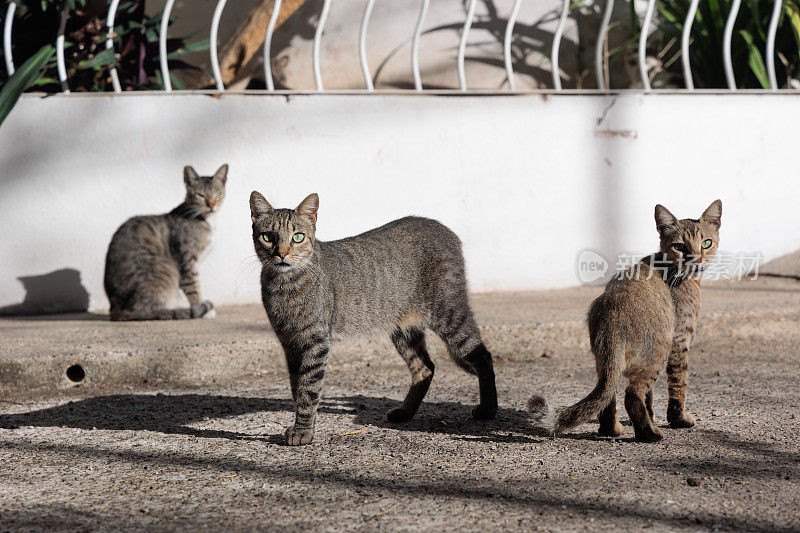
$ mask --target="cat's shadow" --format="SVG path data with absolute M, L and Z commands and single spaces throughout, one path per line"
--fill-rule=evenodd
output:
M 201 427 L 205 421 L 228 418 L 254 413 L 263 413 L 265 422 L 271 421 L 269 413 L 294 411 L 293 402 L 288 399 L 192 394 L 171 395 L 157 394 L 125 394 L 92 397 L 25 413 L 0 415 L 0 428 L 13 429 L 21 427 L 63 427 L 84 429 L 150 431 L 166 434 L 187 435 L 203 438 L 221 438 L 283 444 L 283 434 L 263 434 L 258 427 L 252 434 L 223 429 L 225 424 L 215 423 L 215 430 Z M 413 431 L 451 435 L 456 439 L 497 442 L 535 443 L 548 438 L 544 433 L 529 426 L 525 412 L 502 407 L 494 421 L 474 421 L 469 415 L 471 406 L 453 402 L 425 402 L 415 418 L 402 424 L 389 423 L 384 413 L 400 404 L 395 399 L 357 395 L 328 398 L 322 400 L 319 411 L 322 416 L 335 414 L 352 416 L 354 424 L 395 429 L 399 431 Z
M 529 425 L 527 412 L 500 406 L 494 420 L 478 421 L 471 418 L 472 405 L 453 402 L 423 402 L 415 417 L 408 421 L 401 423 L 389 422 L 386 418 L 387 412 L 400 405 L 399 401 L 383 397 L 356 396 L 330 398 L 329 402 L 349 407 L 354 415 L 354 424 L 407 431 L 412 431 L 452 435 L 455 439 L 494 442 L 536 443 L 548 437 L 546 433 Z
M 81 273 L 75 268 L 64 268 L 43 274 L 22 276 L 17 278 L 25 290 L 24 300 L 15 304 L 0 307 L 0 317 L 16 317 L 39 318 L 35 315 L 46 315 L 71 313 L 71 317 L 82 316 L 89 308 L 90 296 L 81 279 Z

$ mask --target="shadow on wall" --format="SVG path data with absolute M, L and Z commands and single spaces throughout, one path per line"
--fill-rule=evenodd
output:
M 511 50 L 515 73 L 519 76 L 529 76 L 531 88 L 552 88 L 552 77 L 549 60 L 553 39 L 553 32 L 545 27 L 553 26 L 560 15 L 561 7 L 556 7 L 529 24 L 519 19 L 515 24 Z M 500 15 L 495 0 L 482 0 L 484 14 L 476 14 L 471 31 L 485 30 L 491 37 L 487 40 L 473 37 L 467 46 L 466 63 L 480 63 L 489 68 L 481 74 L 472 73 L 471 85 L 487 88 L 494 87 L 497 72 L 504 72 L 505 66 L 502 50 L 508 18 Z M 313 41 L 324 0 L 308 0 L 275 32 L 272 43 L 272 72 L 277 90 L 297 90 L 297 80 L 291 79 L 286 70 L 291 57 L 286 53 L 300 41 Z M 593 78 L 592 69 L 582 63 L 581 51 L 571 39 L 565 38 L 561 44 L 561 68 L 565 73 L 561 80 L 565 89 L 583 86 L 595 87 L 595 82 L 587 83 L 583 77 Z M 388 71 L 390 61 L 398 54 L 410 53 L 412 36 L 410 29 L 407 38 L 398 44 L 377 65 L 372 77 L 377 88 L 414 89 L 413 80 L 410 70 L 397 80 L 398 72 Z M 429 66 L 421 72 L 425 89 L 453 89 L 458 87 L 450 84 L 439 85 L 430 83 L 424 78 L 456 69 L 456 48 L 438 51 L 442 56 L 438 64 Z M 237 82 L 247 80 L 246 89 L 265 89 L 262 54 L 257 53 L 250 62 L 237 76 Z M 454 22 L 425 27 L 422 36 L 443 33 L 454 33 L 453 44 L 459 41 L 464 22 L 462 17 Z M 590 17 L 578 18 L 578 12 L 573 10 L 570 15 L 580 27 Z M 354 87 L 362 87 L 361 73 L 359 71 L 351 81 Z M 592 5 L 584 9 L 590 10 L 592 17 L 599 19 L 601 15 Z M 498 89 L 507 87 L 508 80 L 503 77 Z M 521 88 L 526 88 L 524 82 L 520 79 Z M 464 1 L 464 17 L 467 8 Z
M 45 274 L 32 276 L 24 276 L 17 278 L 22 284 L 26 292 L 23 302 L 0 308 L 0 316 L 50 314 L 76 312 L 87 312 L 89 305 L 89 293 L 82 284 L 80 271 L 70 268 L 65 268 Z

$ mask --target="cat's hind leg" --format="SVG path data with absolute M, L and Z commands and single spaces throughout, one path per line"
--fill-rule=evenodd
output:
M 661 431 L 654 425 L 646 406 L 646 397 L 649 390 L 651 389 L 657 378 L 657 372 L 643 370 L 638 372 L 632 372 L 630 375 L 630 383 L 626 389 L 625 406 L 635 431 L 635 437 L 637 441 L 644 442 L 659 442 L 663 437 Z
M 472 411 L 473 418 L 477 420 L 487 420 L 495 418 L 498 406 L 492 356 L 481 340 L 480 333 L 471 311 L 467 305 L 451 305 L 432 316 L 431 327 L 442 339 L 446 345 L 450 356 L 460 367 L 472 374 L 477 375 L 479 383 L 480 403 Z
M 170 309 L 166 308 L 167 296 L 167 291 L 145 287 L 139 287 L 129 300 L 126 308 L 115 307 L 111 313 L 111 321 L 136 321 L 188 319 L 201 318 L 213 309 L 213 303 L 206 301 L 187 308 Z
M 392 334 L 391 338 L 396 348 L 408 366 L 411 372 L 412 384 L 401 406 L 393 409 L 387 413 L 387 421 L 392 422 L 404 422 L 412 418 L 416 413 L 428 390 L 434 374 L 434 365 L 430 358 L 426 348 L 424 330 L 420 327 L 413 326 L 404 328 L 398 327 Z
M 655 419 L 653 405 L 653 386 L 647 392 L 645 398 L 645 403 L 648 415 L 650 417 L 651 421 L 655 423 Z
M 498 408 L 497 396 L 495 380 L 495 376 L 493 368 L 492 356 L 483 343 L 481 342 L 478 346 L 468 353 L 463 359 L 474 371 L 478 377 L 479 383 L 480 403 L 472 411 L 472 417 L 477 420 L 489 420 L 494 419 Z
M 598 420 L 600 424 L 598 432 L 598 436 L 611 437 L 617 437 L 623 435 L 623 429 L 617 418 L 616 396 L 615 394 L 608 406 L 601 411 L 598 416 Z

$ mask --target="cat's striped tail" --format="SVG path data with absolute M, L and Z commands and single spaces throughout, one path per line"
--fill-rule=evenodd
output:
M 202 303 L 188 308 L 170 309 L 156 309 L 125 311 L 111 311 L 111 321 L 137 321 L 160 320 L 180 320 L 201 318 L 213 311 L 213 304 L 209 300 Z
M 552 435 L 557 435 L 565 431 L 589 420 L 594 417 L 611 402 L 615 395 L 618 383 L 625 368 L 625 357 L 624 350 L 615 350 L 607 360 L 607 364 L 602 369 L 597 383 L 593 390 L 583 399 L 571 406 L 559 409 L 555 409 L 548 404 L 544 397 L 535 394 L 530 397 L 527 403 L 528 410 L 535 425 L 546 428 Z

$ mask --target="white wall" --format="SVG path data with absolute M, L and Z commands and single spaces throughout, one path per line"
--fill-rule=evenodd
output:
M 761 251 L 768 259 L 800 248 L 800 181 L 796 161 L 800 101 L 793 95 L 576 95 L 454 96 L 412 95 L 167 95 L 163 94 L 81 95 L 42 97 L 25 95 L 0 130 L 0 307 L 20 302 L 26 294 L 17 278 L 67 268 L 79 270 L 93 310 L 107 307 L 102 282 L 105 249 L 115 228 L 131 215 L 166 212 L 183 199 L 182 166 L 191 164 L 202 173 L 212 173 L 223 161 L 230 164 L 227 199 L 219 215 L 216 246 L 200 269 L 204 294 L 217 303 L 251 302 L 259 299 L 247 199 L 251 190 L 259 190 L 276 206 L 293 207 L 309 192 L 320 193 L 319 238 L 333 239 L 357 233 L 409 213 L 437 218 L 455 230 L 464 242 L 470 280 L 474 290 L 507 290 L 576 285 L 575 258 L 581 249 L 648 251 L 657 245 L 652 206 L 662 202 L 680 217 L 696 217 L 717 196 L 724 204 L 722 247 L 728 250 Z

